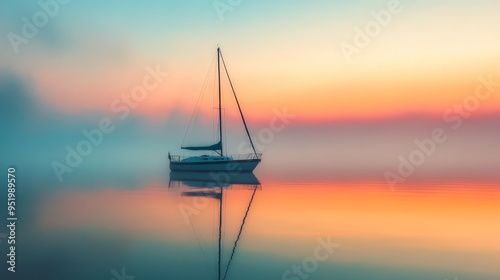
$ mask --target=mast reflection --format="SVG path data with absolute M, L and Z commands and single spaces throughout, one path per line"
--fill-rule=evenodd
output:
M 181 188 L 181 195 L 185 197 L 203 197 L 217 200 L 218 206 L 218 232 L 217 273 L 217 280 L 223 280 L 227 279 L 229 270 L 237 249 L 238 243 L 241 239 L 245 224 L 255 197 L 257 190 L 261 190 L 261 183 L 253 173 L 245 173 L 225 172 L 221 171 L 217 172 L 177 172 L 173 171 L 170 173 L 169 188 Z M 223 232 L 224 222 L 223 224 L 224 203 L 226 198 L 225 193 L 232 189 L 247 189 L 252 191 L 246 210 L 240 225 L 237 236 L 232 247 L 230 256 L 224 270 L 222 262 Z

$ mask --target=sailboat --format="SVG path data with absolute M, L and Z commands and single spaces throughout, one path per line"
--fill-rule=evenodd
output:
M 217 68 L 218 90 L 218 140 L 215 144 L 200 146 L 182 146 L 181 149 L 193 151 L 212 151 L 213 155 L 187 156 L 179 156 L 168 154 L 169 163 L 171 171 L 199 171 L 203 172 L 220 171 L 252 172 L 260 162 L 262 154 L 257 152 L 255 148 L 239 102 L 237 97 L 219 46 L 217 49 Z M 241 119 L 251 146 L 254 153 L 243 155 L 227 155 L 224 148 L 223 137 L 222 99 L 221 84 L 221 66 L 223 66 L 239 111 Z
M 251 173 L 244 173 L 238 174 L 223 172 L 227 180 L 223 182 L 214 179 L 205 173 L 193 172 L 172 172 L 170 178 L 169 187 L 175 185 L 181 187 L 182 185 L 191 188 L 192 190 L 181 192 L 182 197 L 202 197 L 218 200 L 218 227 L 217 250 L 217 259 L 216 274 L 213 278 L 219 280 L 226 280 L 240 240 L 242 236 L 243 230 L 256 194 L 256 191 L 261 188 L 261 184 L 257 178 Z M 223 200 L 226 195 L 227 190 L 236 187 L 252 190 L 252 193 L 242 220 L 235 240 L 231 249 L 231 253 L 224 268 L 223 263 L 223 216 L 224 211 L 223 206 L 225 204 Z M 193 229 L 196 235 L 196 230 Z

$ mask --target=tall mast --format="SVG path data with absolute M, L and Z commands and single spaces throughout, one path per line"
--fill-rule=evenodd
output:
M 217 51 L 217 57 L 218 77 L 218 105 L 219 125 L 219 138 L 221 146 L 220 153 L 221 156 L 223 156 L 222 134 L 222 117 L 221 106 L 222 108 L 221 99 L 221 84 L 220 65 L 220 49 L 218 46 Z
M 218 248 L 218 280 L 222 279 L 221 278 L 221 251 L 222 231 L 222 215 L 223 193 L 223 189 L 221 184 L 220 188 L 220 192 L 219 209 L 219 229 Z

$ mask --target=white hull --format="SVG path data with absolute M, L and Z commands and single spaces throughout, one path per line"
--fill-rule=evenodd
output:
M 233 160 L 213 162 L 190 162 L 174 161 L 170 161 L 170 171 L 181 171 L 204 172 L 216 171 L 235 172 L 250 172 L 254 170 L 261 160 L 259 159 L 248 159 L 244 160 Z

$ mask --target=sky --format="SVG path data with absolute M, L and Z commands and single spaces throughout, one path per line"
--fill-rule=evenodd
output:
M 489 178 L 495 174 L 499 156 L 500 85 L 500 38 L 498 34 L 500 3 L 496 1 L 306 1 L 76 1 L 13 1 L 0 0 L 0 82 L 3 103 L 2 111 L 5 127 L 16 131 L 10 144 L 21 152 L 26 144 L 14 138 L 38 137 L 40 147 L 31 147 L 48 160 L 62 160 L 65 145 L 73 145 L 79 140 L 81 129 L 98 126 L 100 118 L 109 117 L 122 125 L 111 137 L 119 150 L 135 144 L 137 153 L 143 155 L 146 161 L 156 155 L 153 148 L 148 154 L 139 151 L 146 143 L 158 147 L 164 144 L 171 150 L 178 146 L 195 105 L 217 46 L 221 47 L 236 90 L 246 116 L 257 134 L 267 127 L 278 111 L 285 110 L 296 117 L 264 147 L 271 158 L 269 167 L 288 166 L 287 176 L 302 168 L 298 158 L 321 166 L 310 172 L 324 177 L 336 172 L 342 177 L 359 178 L 361 173 L 370 178 L 383 178 L 384 170 L 397 168 L 399 155 L 407 156 L 415 149 L 414 140 L 428 137 L 435 128 L 443 128 L 450 139 L 424 167 L 426 174 L 463 174 L 464 169 L 474 178 Z M 152 73 L 152 68 L 164 73 L 142 101 L 129 107 L 127 116 L 115 106 L 124 104 L 121 96 L 128 95 Z M 6 119 L 15 119 L 16 126 L 8 126 Z M 212 112 L 209 108 L 201 113 L 208 117 Z M 105 149 L 108 154 L 113 146 L 108 142 Z M 47 152 L 49 145 L 58 153 Z M 38 22 L 34 30 L 28 26 Z M 230 117 L 237 116 L 227 110 Z

